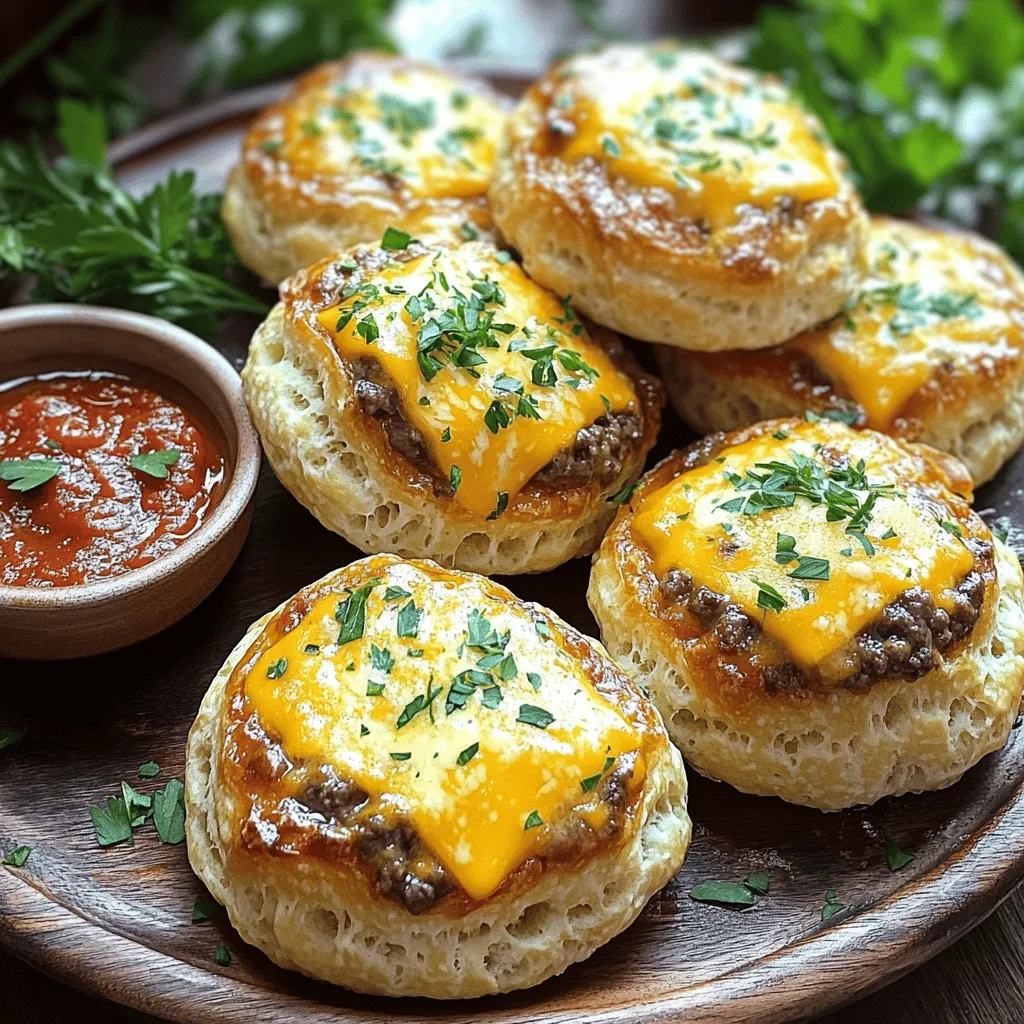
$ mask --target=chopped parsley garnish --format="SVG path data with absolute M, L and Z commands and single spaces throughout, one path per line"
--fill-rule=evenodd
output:
M 220 904 L 216 900 L 209 896 L 205 896 L 201 895 L 196 897 L 193 906 L 191 917 L 191 923 L 201 923 L 211 920 L 218 915 L 221 910 Z
M 388 602 L 399 599 L 412 597 L 411 592 L 400 586 L 391 585 L 385 590 L 384 600 Z
M 178 779 L 172 779 L 164 788 L 153 793 L 152 800 L 153 821 L 161 842 L 165 844 L 176 845 L 185 840 L 185 819 L 184 786 Z
M 360 726 L 360 737 L 364 737 L 369 735 L 370 731 L 368 727 L 361 723 Z
M 499 706 L 503 699 L 503 693 L 498 685 L 494 684 L 483 689 L 481 693 L 481 702 L 486 709 L 494 710 Z
M 524 827 L 524 831 L 537 827 L 543 824 L 543 821 L 537 810 L 532 810 L 525 820 Z
M 790 578 L 806 580 L 830 580 L 830 562 L 826 559 L 808 556 L 799 556 L 797 567 L 787 574 Z
M 962 531 L 959 525 L 949 520 L 942 520 L 939 524 L 942 529 L 954 536 L 960 538 L 962 537 Z
M 12 748 L 20 742 L 28 732 L 27 728 L 18 728 L 0 725 L 0 751 L 8 748 Z
M 621 157 L 622 151 L 618 142 L 611 134 L 605 134 L 602 138 L 601 143 L 602 149 L 606 154 L 615 158 Z
M 411 757 L 411 752 L 390 752 L 389 757 L 396 761 L 408 761 Z
M 0 861 L 3 865 L 21 868 L 25 865 L 32 851 L 32 847 L 27 845 L 20 845 L 15 847 Z
M 349 592 L 348 598 L 338 603 L 335 613 L 335 619 L 342 625 L 336 643 L 340 646 L 361 638 L 365 629 L 365 608 L 368 597 L 373 588 L 374 584 L 368 584 Z
M 698 884 L 690 890 L 689 897 L 696 902 L 710 903 L 731 908 L 752 906 L 758 901 L 758 892 L 742 883 L 728 881 L 716 880 Z
M 497 501 L 495 510 L 488 514 L 486 520 L 495 520 L 501 517 L 507 509 L 509 497 L 508 492 L 502 491 L 497 494 Z
M 138 777 L 148 779 L 158 777 L 160 770 L 160 765 L 153 761 L 149 761 L 141 765 L 138 769 Z
M 412 721 L 417 715 L 431 707 L 437 696 L 441 693 L 443 688 L 428 685 L 426 693 L 416 695 L 405 707 L 396 721 L 396 729 L 401 729 Z
M 385 231 L 381 240 L 381 247 L 386 250 L 390 250 L 394 251 L 406 249 L 410 243 L 412 239 L 411 235 L 407 232 L 389 226 Z
M 442 433 L 441 432 L 440 438 L 443 443 L 448 443 L 451 439 L 451 431 L 450 427 L 446 427 Z
M 54 460 L 45 458 L 39 459 L 11 459 L 0 461 L 0 480 L 7 481 L 9 489 L 16 492 L 27 492 L 40 486 L 55 477 L 60 472 L 60 463 Z
M 418 634 L 422 610 L 417 607 L 414 600 L 409 600 L 399 611 L 397 618 L 396 632 L 399 637 L 406 638 L 415 638 Z
M 222 943 L 217 946 L 215 951 L 214 958 L 217 964 L 223 967 L 231 966 L 232 960 L 232 955 L 226 944 Z
M 267 679 L 279 679 L 284 676 L 288 664 L 287 659 L 281 658 L 268 666 L 266 673 Z
M 380 648 L 375 644 L 371 644 L 371 668 L 389 675 L 396 661 L 387 648 Z
M 583 792 L 588 793 L 595 789 L 603 777 L 614 764 L 616 759 L 614 757 L 608 756 L 605 761 L 601 771 L 599 773 L 583 779 L 580 784 Z
M 305 654 L 312 655 L 318 654 L 320 651 L 320 645 L 310 643 L 304 646 L 303 651 Z
M 622 488 L 606 499 L 607 502 L 615 504 L 623 504 L 628 503 L 639 485 L 640 481 L 637 480 L 625 485 Z
M 369 680 L 367 683 L 366 695 L 375 697 L 380 695 L 383 693 L 385 686 L 384 682 Z
M 887 837 L 885 837 L 884 844 L 884 848 L 887 866 L 890 872 L 894 872 L 899 870 L 906 866 L 915 859 L 915 855 L 904 849 Z
M 132 826 L 128 810 L 123 797 L 108 797 L 105 807 L 89 806 L 89 814 L 94 827 L 98 844 L 102 847 L 115 845 L 132 840 Z
M 760 608 L 778 613 L 787 606 L 787 601 L 780 592 L 770 585 L 752 577 L 753 581 L 758 589 L 757 604 Z
M 750 873 L 744 881 L 745 886 L 760 895 L 764 895 L 768 894 L 770 887 L 770 881 L 768 873 L 764 871 Z
M 837 892 L 833 889 L 828 889 L 825 894 L 825 903 L 821 912 L 821 920 L 826 921 L 840 912 L 845 909 L 845 905 L 838 902 Z
M 466 645 L 487 655 L 503 655 L 510 638 L 510 631 L 500 634 L 494 629 L 484 615 L 477 609 L 472 609 L 469 614 L 467 622 L 467 634 Z
M 479 751 L 479 743 L 475 742 L 459 753 L 457 760 L 457 765 L 463 766 L 473 759 Z
M 517 721 L 525 724 L 529 724 L 536 727 L 544 729 L 555 720 L 553 715 L 545 709 L 531 704 L 520 705 Z
M 542 683 L 541 677 L 538 673 L 532 672 L 527 672 L 526 675 L 528 680 L 534 691 L 540 691 Z
M 136 454 L 129 459 L 129 466 L 156 479 L 167 479 L 169 472 L 169 467 L 177 464 L 181 455 L 180 451 L 173 449 L 165 449 Z M 2 466 L 0 466 L 0 477 L 2 477 Z
M 411 146 L 413 134 L 433 127 L 435 122 L 435 104 L 431 98 L 418 103 L 407 101 L 396 95 L 385 93 L 377 95 L 376 102 L 384 127 L 398 138 L 399 143 L 406 147 Z

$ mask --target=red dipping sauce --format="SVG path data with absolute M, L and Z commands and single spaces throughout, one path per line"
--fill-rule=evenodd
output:
M 224 489 L 225 463 L 221 449 L 197 420 L 178 404 L 130 377 L 108 372 L 60 372 L 24 378 L 0 385 L 0 471 L 13 460 L 44 458 L 60 465 L 54 477 L 23 493 L 11 487 L 12 480 L 0 480 L 0 584 L 33 587 L 60 587 L 95 582 L 139 568 L 170 552 L 196 531 L 218 502 Z M 167 472 L 165 480 L 130 465 L 131 458 L 150 453 L 165 453 L 143 463 L 160 472 L 161 459 Z

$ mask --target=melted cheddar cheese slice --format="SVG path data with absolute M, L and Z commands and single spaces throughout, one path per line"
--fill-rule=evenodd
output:
M 519 266 L 482 243 L 441 250 L 393 264 L 351 292 L 340 304 L 319 313 L 320 324 L 331 333 L 336 350 L 345 360 L 376 359 L 399 393 L 403 415 L 423 436 L 439 468 L 455 488 L 455 500 L 475 515 L 496 518 L 530 479 L 560 451 L 573 443 L 577 431 L 609 412 L 623 411 L 637 400 L 630 378 L 615 367 L 605 350 L 593 341 L 571 311 L 526 276 Z
M 949 593 L 973 567 L 973 556 L 961 540 L 958 522 L 940 518 L 944 507 L 937 503 L 910 504 L 902 492 L 909 460 L 895 442 L 879 434 L 856 433 L 839 424 L 805 424 L 783 436 L 763 435 L 725 450 L 708 464 L 680 475 L 669 484 L 642 498 L 631 528 L 651 552 L 656 575 L 677 567 L 691 572 L 695 584 L 728 596 L 803 668 L 815 667 L 842 649 L 858 631 L 875 620 L 884 607 L 913 586 L 931 592 L 938 605 L 948 607 Z M 848 455 L 852 473 L 823 458 L 821 447 Z
M 573 163 L 587 156 L 606 163 L 611 177 L 623 177 L 638 185 L 663 187 L 674 197 L 677 214 L 718 228 L 738 221 L 738 208 L 748 203 L 765 209 L 783 195 L 805 202 L 835 197 L 841 185 L 833 157 L 811 121 L 782 86 L 763 81 L 746 71 L 728 66 L 707 54 L 661 45 L 652 48 L 616 47 L 597 54 L 574 57 L 565 68 L 552 97 L 548 122 L 556 138 L 566 137 L 558 155 Z
M 1024 300 L 1019 281 L 1000 254 L 967 235 L 929 230 L 880 218 L 873 219 L 870 240 L 871 272 L 855 305 L 831 323 L 795 338 L 791 345 L 807 353 L 864 409 L 869 427 L 886 430 L 910 398 L 929 381 L 938 366 L 992 365 L 1017 356 L 1022 343 L 1021 326 L 1024 322 Z
M 581 666 L 550 634 L 542 638 L 531 615 L 496 598 L 486 585 L 466 581 L 439 583 L 418 566 L 398 563 L 367 589 L 322 597 L 299 624 L 262 655 L 245 680 L 245 691 L 264 729 L 278 738 L 288 759 L 330 765 L 410 822 L 429 849 L 474 899 L 484 899 L 543 844 L 545 828 L 573 809 L 599 827 L 603 811 L 595 784 L 620 755 L 637 752 L 630 787 L 642 784 L 646 770 L 637 729 L 593 687 Z M 351 622 L 354 614 L 363 626 L 346 630 L 339 618 Z M 359 603 L 363 610 L 353 614 L 351 601 Z
M 480 93 L 463 88 L 458 79 L 438 71 L 412 68 L 397 70 L 382 65 L 371 83 L 354 85 L 338 80 L 299 92 L 286 107 L 278 129 L 261 142 L 264 151 L 287 162 L 299 177 L 342 175 L 350 177 L 381 175 L 399 179 L 416 196 L 430 198 L 466 198 L 485 194 L 489 182 L 496 147 L 505 119 L 501 108 Z

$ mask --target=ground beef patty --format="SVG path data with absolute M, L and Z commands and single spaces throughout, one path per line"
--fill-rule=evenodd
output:
M 308 786 L 299 799 L 306 807 L 330 821 L 335 821 L 353 830 L 356 835 L 355 850 L 372 868 L 377 889 L 381 894 L 402 904 L 413 914 L 420 914 L 430 909 L 455 887 L 455 882 L 424 846 L 416 832 L 407 826 L 390 824 L 380 814 L 358 815 L 368 802 L 368 794 L 350 780 L 331 776 L 325 781 Z
M 953 606 L 951 612 L 936 607 L 931 595 L 919 587 L 911 588 L 887 605 L 874 623 L 858 632 L 854 642 L 855 668 L 841 684 L 851 692 L 866 692 L 873 683 L 886 679 L 917 679 L 938 665 L 942 654 L 970 635 L 980 615 L 984 599 L 985 579 L 976 567 L 953 590 Z M 658 587 L 663 598 L 671 605 L 683 604 L 705 629 L 713 629 L 719 647 L 725 651 L 750 650 L 760 634 L 760 625 L 726 597 L 703 586 L 695 588 L 691 573 L 675 568 L 661 576 Z M 767 693 L 798 693 L 812 688 L 810 678 L 797 666 L 789 661 L 764 666 L 762 673 L 763 686 Z M 967 542 L 975 557 L 976 565 L 992 558 L 992 544 L 986 541 L 973 539 Z
M 608 413 L 592 424 L 579 430 L 572 445 L 565 448 L 534 476 L 534 481 L 566 488 L 587 484 L 595 479 L 603 485 L 620 476 L 626 459 L 643 438 L 641 418 L 633 412 Z M 363 412 L 381 422 L 391 446 L 415 466 L 433 477 L 435 494 L 450 496 L 453 492 L 449 482 L 444 481 L 423 435 L 404 418 L 397 392 L 376 360 L 366 357 L 350 365 L 355 379 L 355 393 Z

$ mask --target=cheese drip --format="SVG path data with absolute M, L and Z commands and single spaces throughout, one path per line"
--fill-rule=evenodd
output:
M 441 72 L 413 69 L 380 71 L 372 85 L 353 87 L 341 82 L 300 93 L 287 108 L 280 133 L 270 135 L 263 148 L 288 161 L 297 172 L 309 175 L 386 175 L 399 179 L 415 196 L 434 198 L 466 198 L 485 194 L 505 116 L 495 103 L 475 92 L 463 89 L 458 80 Z
M 575 57 L 553 95 L 550 117 L 573 126 L 559 156 L 572 163 L 588 156 L 607 164 L 611 176 L 625 178 L 640 186 L 661 186 L 673 195 L 678 216 L 708 222 L 713 229 L 738 222 L 738 208 L 747 203 L 766 209 L 781 195 L 806 202 L 834 197 L 841 183 L 828 154 L 827 142 L 817 135 L 804 112 L 781 85 L 770 84 L 704 54 L 661 46 L 628 52 L 613 69 L 604 54 Z
M 582 782 L 604 772 L 610 758 L 638 751 L 629 787 L 641 786 L 646 772 L 638 731 L 591 685 L 578 662 L 551 640 L 539 639 L 532 617 L 487 594 L 483 587 L 439 585 L 415 565 L 394 565 L 366 599 L 364 635 L 340 646 L 336 610 L 346 594 L 334 594 L 318 600 L 300 624 L 264 653 L 245 680 L 245 691 L 265 730 L 278 737 L 288 758 L 329 765 L 408 819 L 426 845 L 472 898 L 485 899 L 514 870 L 544 846 L 545 828 L 573 809 L 598 825 L 604 812 L 594 784 L 585 792 Z M 478 686 L 462 707 L 445 714 L 452 679 L 468 669 L 491 675 L 492 683 Z M 496 658 L 468 645 L 469 615 L 475 609 L 496 633 Z M 397 636 L 402 611 L 411 601 L 420 613 L 417 636 Z M 519 721 L 524 703 L 544 710 L 554 717 L 545 728 Z M 439 690 L 431 705 L 402 726 L 398 724 L 411 701 Z M 406 589 L 410 596 L 386 600 L 388 586 Z M 543 824 L 526 827 L 535 812 Z
M 332 334 L 336 350 L 347 360 L 375 358 L 398 391 L 404 417 L 421 433 L 444 476 L 458 484 L 454 500 L 480 517 L 501 515 L 501 493 L 509 505 L 522 487 L 560 451 L 573 443 L 577 432 L 610 411 L 619 412 L 636 403 L 632 382 L 551 294 L 532 282 L 515 262 L 498 263 L 494 250 L 479 242 L 393 264 L 371 280 L 374 293 L 361 292 L 319 314 L 320 323 Z M 494 323 L 511 326 L 515 330 L 490 332 L 497 347 L 477 347 L 466 365 L 454 366 L 446 355 L 442 367 L 428 381 L 417 360 L 417 340 L 429 323 L 459 309 L 458 293 L 469 298 L 475 291 L 487 297 L 482 312 L 494 312 Z M 556 384 L 535 384 L 536 354 L 552 345 L 549 361 Z M 362 322 L 372 315 L 377 338 L 369 343 Z M 357 301 L 367 303 L 337 330 L 338 323 Z M 501 427 L 491 406 L 498 403 L 510 424 Z M 415 318 L 408 306 L 413 295 L 422 308 Z M 521 400 L 532 404 L 534 415 L 523 414 Z M 576 368 L 578 356 L 593 373 Z
M 728 596 L 803 668 L 813 668 L 845 646 L 858 631 L 876 619 L 884 607 L 913 586 L 929 591 L 940 606 L 949 607 L 949 592 L 973 567 L 973 557 L 956 533 L 961 527 L 951 518 L 945 527 L 929 510 L 911 504 L 900 495 L 878 491 L 868 524 L 861 529 L 866 543 L 847 531 L 851 518 L 828 522 L 828 505 L 797 496 L 792 506 L 746 515 L 722 506 L 752 492 L 737 489 L 729 476 L 741 477 L 768 461 L 794 465 L 793 452 L 825 468 L 815 445 L 827 445 L 848 454 L 853 465 L 863 458 L 868 484 L 901 483 L 900 470 L 908 461 L 895 443 L 882 435 L 857 433 L 836 424 L 804 424 L 782 439 L 767 434 L 721 452 L 716 460 L 684 474 L 642 499 L 631 528 L 652 553 L 654 572 L 659 576 L 676 567 L 691 572 L 695 584 Z M 799 569 L 798 556 L 828 561 L 828 579 L 798 579 L 791 574 Z M 774 611 L 765 586 L 780 594 L 785 606 Z M 861 505 L 871 491 L 861 488 L 853 492 Z
M 908 401 L 929 380 L 939 365 L 963 369 L 971 365 L 990 366 L 1019 356 L 1024 309 L 1019 286 L 992 252 L 980 249 L 969 236 L 923 229 L 879 218 L 873 221 L 870 240 L 871 269 L 856 306 L 830 323 L 796 338 L 791 345 L 807 353 L 864 409 L 869 427 L 886 430 Z

